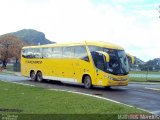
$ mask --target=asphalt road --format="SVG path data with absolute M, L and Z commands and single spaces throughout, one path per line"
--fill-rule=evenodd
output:
M 103 97 L 117 101 L 140 108 L 147 110 L 153 113 L 154 114 L 160 115 L 160 84 L 145 84 L 131 83 L 127 86 L 123 87 L 112 87 L 111 89 L 107 89 L 100 87 L 95 87 L 92 89 L 86 89 L 81 85 L 74 85 L 63 83 L 53 81 L 51 82 L 44 82 L 42 83 L 30 81 L 29 79 L 21 76 L 7 75 L 0 74 L 0 78 L 1 80 L 18 82 L 39 86 L 44 88 L 53 89 L 57 89 L 73 91 L 90 94 L 99 96 Z

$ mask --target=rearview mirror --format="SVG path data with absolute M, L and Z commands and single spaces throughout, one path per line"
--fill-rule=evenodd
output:
M 126 53 L 127 57 L 131 62 L 133 65 L 135 61 L 134 59 L 134 56 L 130 55 L 131 54 Z
M 110 57 L 108 53 L 105 53 L 106 61 L 106 62 L 110 62 Z
M 101 51 L 96 51 L 96 52 L 101 54 L 105 57 L 105 61 L 108 62 L 110 62 L 110 57 L 108 53 Z

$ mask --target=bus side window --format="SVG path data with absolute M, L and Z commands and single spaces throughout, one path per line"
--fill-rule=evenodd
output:
M 52 56 L 52 48 L 42 48 L 42 57 L 45 58 L 51 58 Z
M 62 47 L 54 47 L 54 51 L 52 51 L 52 57 L 55 58 L 62 58 L 62 49 L 63 51 Z
M 27 58 L 35 58 L 34 53 L 34 48 L 30 48 L 32 49 L 28 49 Z
M 73 47 L 63 47 L 63 58 L 74 58 L 74 51 Z
M 42 58 L 42 55 L 40 51 L 40 48 L 35 48 L 34 51 L 34 57 L 37 58 Z
M 103 51 L 103 48 L 101 47 L 89 45 L 88 47 L 90 51 L 90 52 L 97 51 Z
M 31 49 L 26 49 L 22 50 L 22 57 L 27 58 L 35 58 L 36 57 L 35 54 L 35 48 L 29 48 Z
M 85 46 L 75 46 L 75 57 L 78 58 L 79 58 L 85 61 L 89 62 L 89 59 L 88 54 L 86 50 Z
M 28 50 L 29 49 L 22 49 L 22 57 L 27 58 Z
M 93 51 L 94 52 L 91 52 L 92 57 L 96 68 L 101 69 L 99 70 L 105 71 L 105 67 L 104 58 L 103 54 L 98 53 Z

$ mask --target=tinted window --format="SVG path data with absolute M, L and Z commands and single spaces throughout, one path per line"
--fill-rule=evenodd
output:
M 54 47 L 56 48 L 52 48 L 52 55 L 53 53 L 52 57 L 57 58 L 62 58 L 62 52 L 63 48 L 61 47 Z
M 41 53 L 40 48 L 37 48 L 33 49 L 33 54 L 34 58 L 42 58 L 42 54 Z
M 31 48 L 29 49 L 23 49 L 22 52 L 22 56 L 26 58 L 41 58 L 42 57 L 41 53 L 40 48 Z
M 51 58 L 52 56 L 52 48 L 42 48 L 42 54 L 43 58 Z
M 94 51 L 92 52 L 91 53 L 95 66 L 97 66 L 95 67 L 103 71 L 105 71 L 105 64 L 104 60 L 105 62 L 104 55 L 99 53 L 98 53 Z
M 81 60 L 89 61 L 89 59 L 85 46 L 76 46 L 75 49 L 75 57 L 78 58 L 83 59 Z
M 28 49 L 23 49 L 22 52 L 22 57 L 25 57 L 26 58 L 28 53 Z
M 74 50 L 75 52 L 74 47 L 63 47 L 63 57 L 66 58 L 74 58 Z
M 103 48 L 102 47 L 94 46 L 88 46 L 90 51 L 90 52 L 95 51 L 103 51 Z
M 90 52 L 95 51 L 100 51 L 107 52 L 108 54 L 109 49 L 101 47 L 95 46 L 88 46 L 90 51 Z
M 28 49 L 27 58 L 34 58 L 34 49 L 32 48 L 30 49 Z

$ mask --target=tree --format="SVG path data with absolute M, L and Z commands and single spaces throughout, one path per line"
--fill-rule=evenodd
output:
M 2 67 L 6 68 L 7 63 L 9 58 L 13 58 L 13 56 L 16 60 L 16 63 L 20 58 L 20 52 L 23 45 L 22 40 L 14 35 L 12 34 L 7 34 L 0 36 L 0 58 L 2 62 Z

